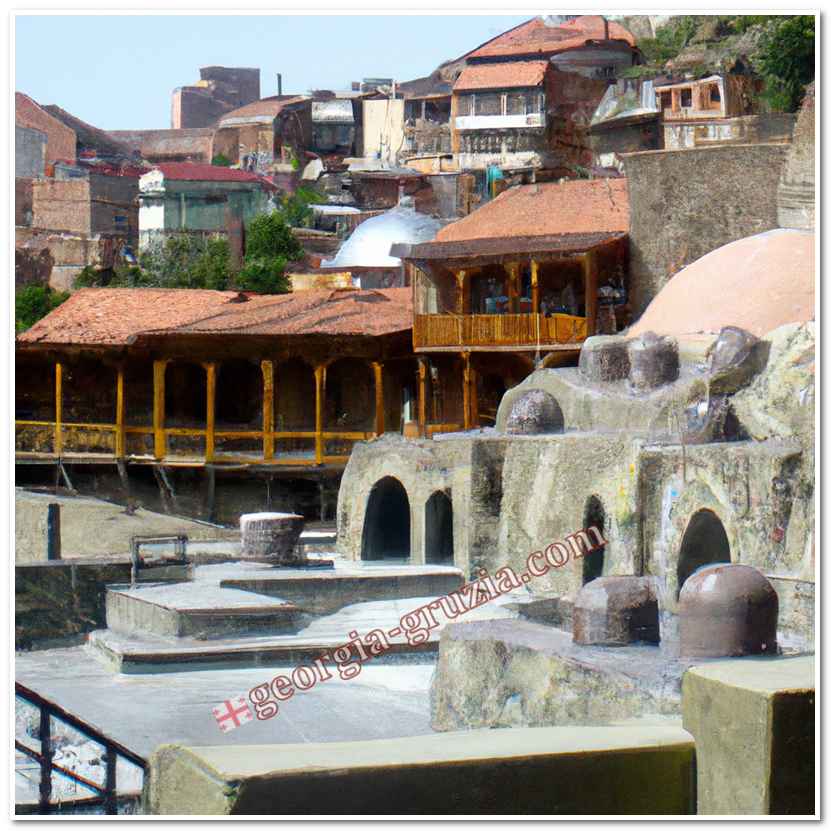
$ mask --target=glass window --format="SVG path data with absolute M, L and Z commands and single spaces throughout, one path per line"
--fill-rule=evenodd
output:
M 519 93 L 508 93 L 506 97 L 506 115 L 524 115 L 528 112 L 531 112 L 533 104 L 528 100 L 532 98 L 533 94 Z
M 472 115 L 472 111 L 473 95 L 469 94 L 459 96 L 457 112 L 458 116 L 467 116 Z
M 502 96 L 498 93 L 483 93 L 476 95 L 475 110 L 477 116 L 502 115 Z
M 685 88 L 680 90 L 680 106 L 685 108 L 692 107 L 692 92 L 691 88 Z

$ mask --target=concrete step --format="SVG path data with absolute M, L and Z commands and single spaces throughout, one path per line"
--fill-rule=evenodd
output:
M 184 582 L 182 583 L 108 587 L 106 598 L 106 620 L 110 630 L 127 636 L 144 634 L 179 637 L 189 637 L 201 640 L 256 632 L 267 633 L 296 631 L 299 625 L 301 613 L 297 606 L 275 597 L 260 596 L 230 588 L 224 588 L 210 583 Z

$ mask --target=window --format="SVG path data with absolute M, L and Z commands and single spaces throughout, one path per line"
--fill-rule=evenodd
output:
M 529 100 L 531 96 L 524 93 L 508 93 L 506 97 L 506 115 L 523 115 L 531 111 L 530 106 L 533 106 Z
M 462 95 L 458 97 L 458 103 L 457 112 L 458 116 L 469 116 L 473 114 L 473 95 L 469 94 L 467 95 Z
M 477 116 L 502 115 L 502 96 L 498 93 L 484 93 L 476 96 L 475 113 Z
M 680 90 L 680 106 L 684 108 L 688 108 L 692 106 L 692 92 L 691 88 L 684 88 Z

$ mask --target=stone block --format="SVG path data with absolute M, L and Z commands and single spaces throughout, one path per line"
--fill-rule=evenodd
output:
M 201 747 L 161 746 L 150 758 L 145 789 L 145 812 L 153 814 L 200 815 L 422 815 L 426 814 L 477 815 L 523 814 L 556 815 L 691 814 L 694 809 L 692 740 L 682 729 L 672 726 L 617 726 L 468 731 L 458 733 L 351 742 Z
M 683 678 L 683 726 L 695 737 L 697 768 L 698 813 L 712 815 L 813 815 L 815 811 L 814 656 L 801 656 L 793 658 L 747 658 L 716 662 L 690 669 Z
M 293 565 L 303 562 L 304 557 L 297 545 L 304 526 L 305 519 L 297 514 L 270 512 L 253 513 L 240 516 L 240 526 L 242 541 L 241 559 L 270 563 L 276 565 Z
M 545 391 L 538 389 L 531 389 L 518 397 L 513 403 L 505 428 L 506 434 L 531 435 L 550 433 L 562 433 L 564 429 L 564 418 L 560 406 L 554 397 Z
M 708 368 L 710 376 L 710 391 L 714 394 L 732 394 L 745 385 L 762 369 L 769 345 L 740 327 L 729 326 L 723 328 L 708 354 Z
M 573 617 L 573 635 L 575 643 L 587 645 L 622 646 L 639 641 L 659 643 L 658 604 L 652 581 L 649 577 L 625 576 L 608 576 L 598 578 L 583 586 L 575 598 Z
M 570 631 L 572 627 L 574 601 L 569 597 L 564 597 L 547 597 L 535 599 L 527 603 L 517 604 L 517 613 L 523 618 L 529 621 L 546 625 L 553 626 Z
M 587 380 L 597 382 L 612 382 L 622 380 L 628 376 L 630 368 L 628 350 L 628 344 L 625 338 L 618 336 L 600 336 L 591 336 L 584 342 L 580 352 L 578 367 L 580 372 Z
M 629 374 L 629 388 L 636 392 L 647 392 L 674 381 L 679 377 L 678 343 L 674 338 L 656 335 L 652 332 L 646 332 L 639 337 L 629 341 L 628 354 L 630 367 Z

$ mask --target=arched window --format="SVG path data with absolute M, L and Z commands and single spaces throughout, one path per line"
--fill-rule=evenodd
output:
M 425 507 L 425 543 L 426 563 L 452 563 L 454 554 L 453 543 L 453 519 L 452 500 L 448 494 L 439 490 L 430 496 Z
M 729 542 L 724 527 L 717 515 L 711 510 L 701 509 L 692 516 L 688 524 L 682 540 L 677 569 L 677 588 L 679 593 L 686 579 L 700 567 L 714 563 L 727 563 L 731 561 Z

